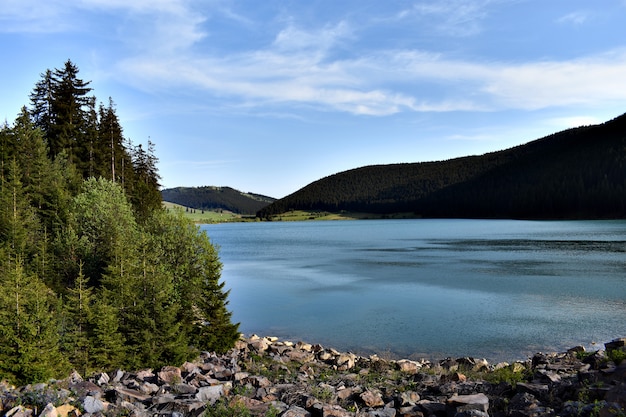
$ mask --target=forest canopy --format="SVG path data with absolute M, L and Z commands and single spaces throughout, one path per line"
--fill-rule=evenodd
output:
M 16 383 L 28 383 L 66 375 L 73 368 L 83 374 L 118 367 L 139 368 L 181 363 L 194 357 L 200 350 L 227 351 L 238 338 L 238 324 L 232 324 L 217 251 L 208 237 L 179 213 L 171 214 L 162 208 L 155 144 L 135 145 L 124 136 L 113 100 L 97 105 L 88 82 L 80 80 L 78 67 L 68 60 L 61 69 L 46 70 L 30 95 L 30 105 L 23 107 L 13 124 L 4 123 L 0 130 L 0 289 L 0 378 Z

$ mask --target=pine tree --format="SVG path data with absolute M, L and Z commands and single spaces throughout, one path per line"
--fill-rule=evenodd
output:
M 88 86 L 91 82 L 85 82 L 78 78 L 79 69 L 75 64 L 68 60 L 64 65 L 63 69 L 55 69 L 52 74 L 52 106 L 53 122 L 49 134 L 49 151 L 53 158 L 63 150 L 67 152 L 70 160 L 77 165 L 79 171 L 83 172 L 87 170 L 83 161 L 87 161 L 86 154 L 87 142 L 85 136 L 85 131 L 87 123 L 87 108 L 89 104 L 89 99 L 88 95 L 91 90 Z
M 162 201 L 159 182 L 160 178 L 157 167 L 158 159 L 155 155 L 154 144 L 148 140 L 148 147 L 145 151 L 140 143 L 133 151 L 134 186 L 131 192 L 129 193 L 139 221 L 146 219 L 151 212 L 161 208 Z
M 127 357 L 125 345 L 126 341 L 124 335 L 120 332 L 118 310 L 113 303 L 111 299 L 113 294 L 103 286 L 97 293 L 97 297 L 93 306 L 92 327 L 92 332 L 90 336 L 90 352 L 89 363 L 95 369 L 114 369 L 123 366 Z
M 67 354 L 71 363 L 78 372 L 82 375 L 87 375 L 90 370 L 90 341 L 92 333 L 92 323 L 93 319 L 92 308 L 94 300 L 93 290 L 89 285 L 87 277 L 83 276 L 82 263 L 79 263 L 79 272 L 72 288 L 68 289 L 63 308 L 64 316 L 63 349 Z
M 174 278 L 175 293 L 181 306 L 179 320 L 183 327 L 182 331 L 189 335 L 190 342 L 199 350 L 214 350 L 223 352 L 231 348 L 239 337 L 238 324 L 231 321 L 232 314 L 227 310 L 227 303 L 228 292 L 224 291 L 224 282 L 220 283 L 222 265 L 219 259 L 217 251 L 205 233 L 201 232 L 198 227 L 185 218 L 181 212 L 171 214 L 164 211 L 156 211 L 145 226 L 153 235 L 158 237 L 153 246 L 161 247 L 161 261 L 167 265 L 168 271 Z
M 96 150 L 96 161 L 100 175 L 112 181 L 120 183 L 124 187 L 126 180 L 125 175 L 128 169 L 132 169 L 132 162 L 125 146 L 125 140 L 123 135 L 123 131 L 118 118 L 113 100 L 110 97 L 108 107 L 104 107 L 101 103 L 99 111 L 98 140 Z
M 46 140 L 50 142 L 50 135 L 53 129 L 52 127 L 54 123 L 53 104 L 54 87 L 55 83 L 51 70 L 47 69 L 45 73 L 41 74 L 41 80 L 36 85 L 33 91 L 30 95 L 31 107 L 30 112 L 34 125 L 39 128 L 44 132 Z
M 56 297 L 35 275 L 25 273 L 23 259 L 19 256 L 13 257 L 7 256 L 0 272 L 0 285 L 3 290 L 0 293 L 0 350 L 0 375 L 11 380 L 22 383 L 45 380 L 51 377 L 58 377 L 67 371 L 67 363 L 59 349 L 58 319 Z M 5 257 L 7 251 L 3 250 Z

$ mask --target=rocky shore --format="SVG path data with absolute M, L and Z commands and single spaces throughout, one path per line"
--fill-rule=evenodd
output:
M 443 359 L 438 361 L 388 360 L 376 356 L 364 357 L 302 342 L 294 343 L 269 337 L 253 336 L 241 339 L 226 356 L 205 352 L 197 360 L 178 367 L 169 366 L 156 370 L 146 369 L 133 372 L 118 370 L 108 373 L 100 373 L 84 378 L 74 371 L 67 379 L 15 388 L 4 382 L 0 382 L 0 415 L 9 417 L 144 416 L 194 416 L 353 417 L 521 417 L 555 416 L 588 417 L 626 417 L 626 337 L 606 343 L 605 349 L 587 353 L 583 347 L 575 347 L 563 353 L 538 353 L 524 362 L 490 364 L 486 360 L 468 357 Z

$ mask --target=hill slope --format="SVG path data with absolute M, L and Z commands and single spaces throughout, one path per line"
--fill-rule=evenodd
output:
M 206 186 L 204 187 L 180 187 L 161 190 L 163 200 L 169 202 L 178 204 L 192 208 L 203 210 L 212 210 L 221 209 L 230 211 L 239 214 L 244 214 L 253 215 L 276 199 L 269 197 L 256 194 L 244 193 L 229 187 L 220 187 Z
M 479 156 L 466 157 L 437 162 L 367 166 L 335 174 L 312 183 L 298 191 L 260 210 L 256 215 L 266 218 L 294 209 L 338 211 L 343 210 L 387 214 L 402 212 L 411 212 L 424 217 L 507 218 L 621 218 L 626 216 L 626 114 L 605 123 L 566 130 L 520 146 Z

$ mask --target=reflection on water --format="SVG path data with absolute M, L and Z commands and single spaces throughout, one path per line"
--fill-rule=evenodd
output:
M 373 221 L 220 224 L 203 226 L 215 244 L 219 245 L 226 287 L 231 289 L 229 306 L 244 333 L 270 334 L 294 340 L 306 340 L 360 353 L 385 352 L 405 357 L 480 356 L 493 360 L 524 358 L 535 352 L 565 349 L 581 343 L 593 349 L 592 342 L 603 342 L 626 335 L 626 221 L 588 221 L 556 222 L 460 220 L 385 220 Z

